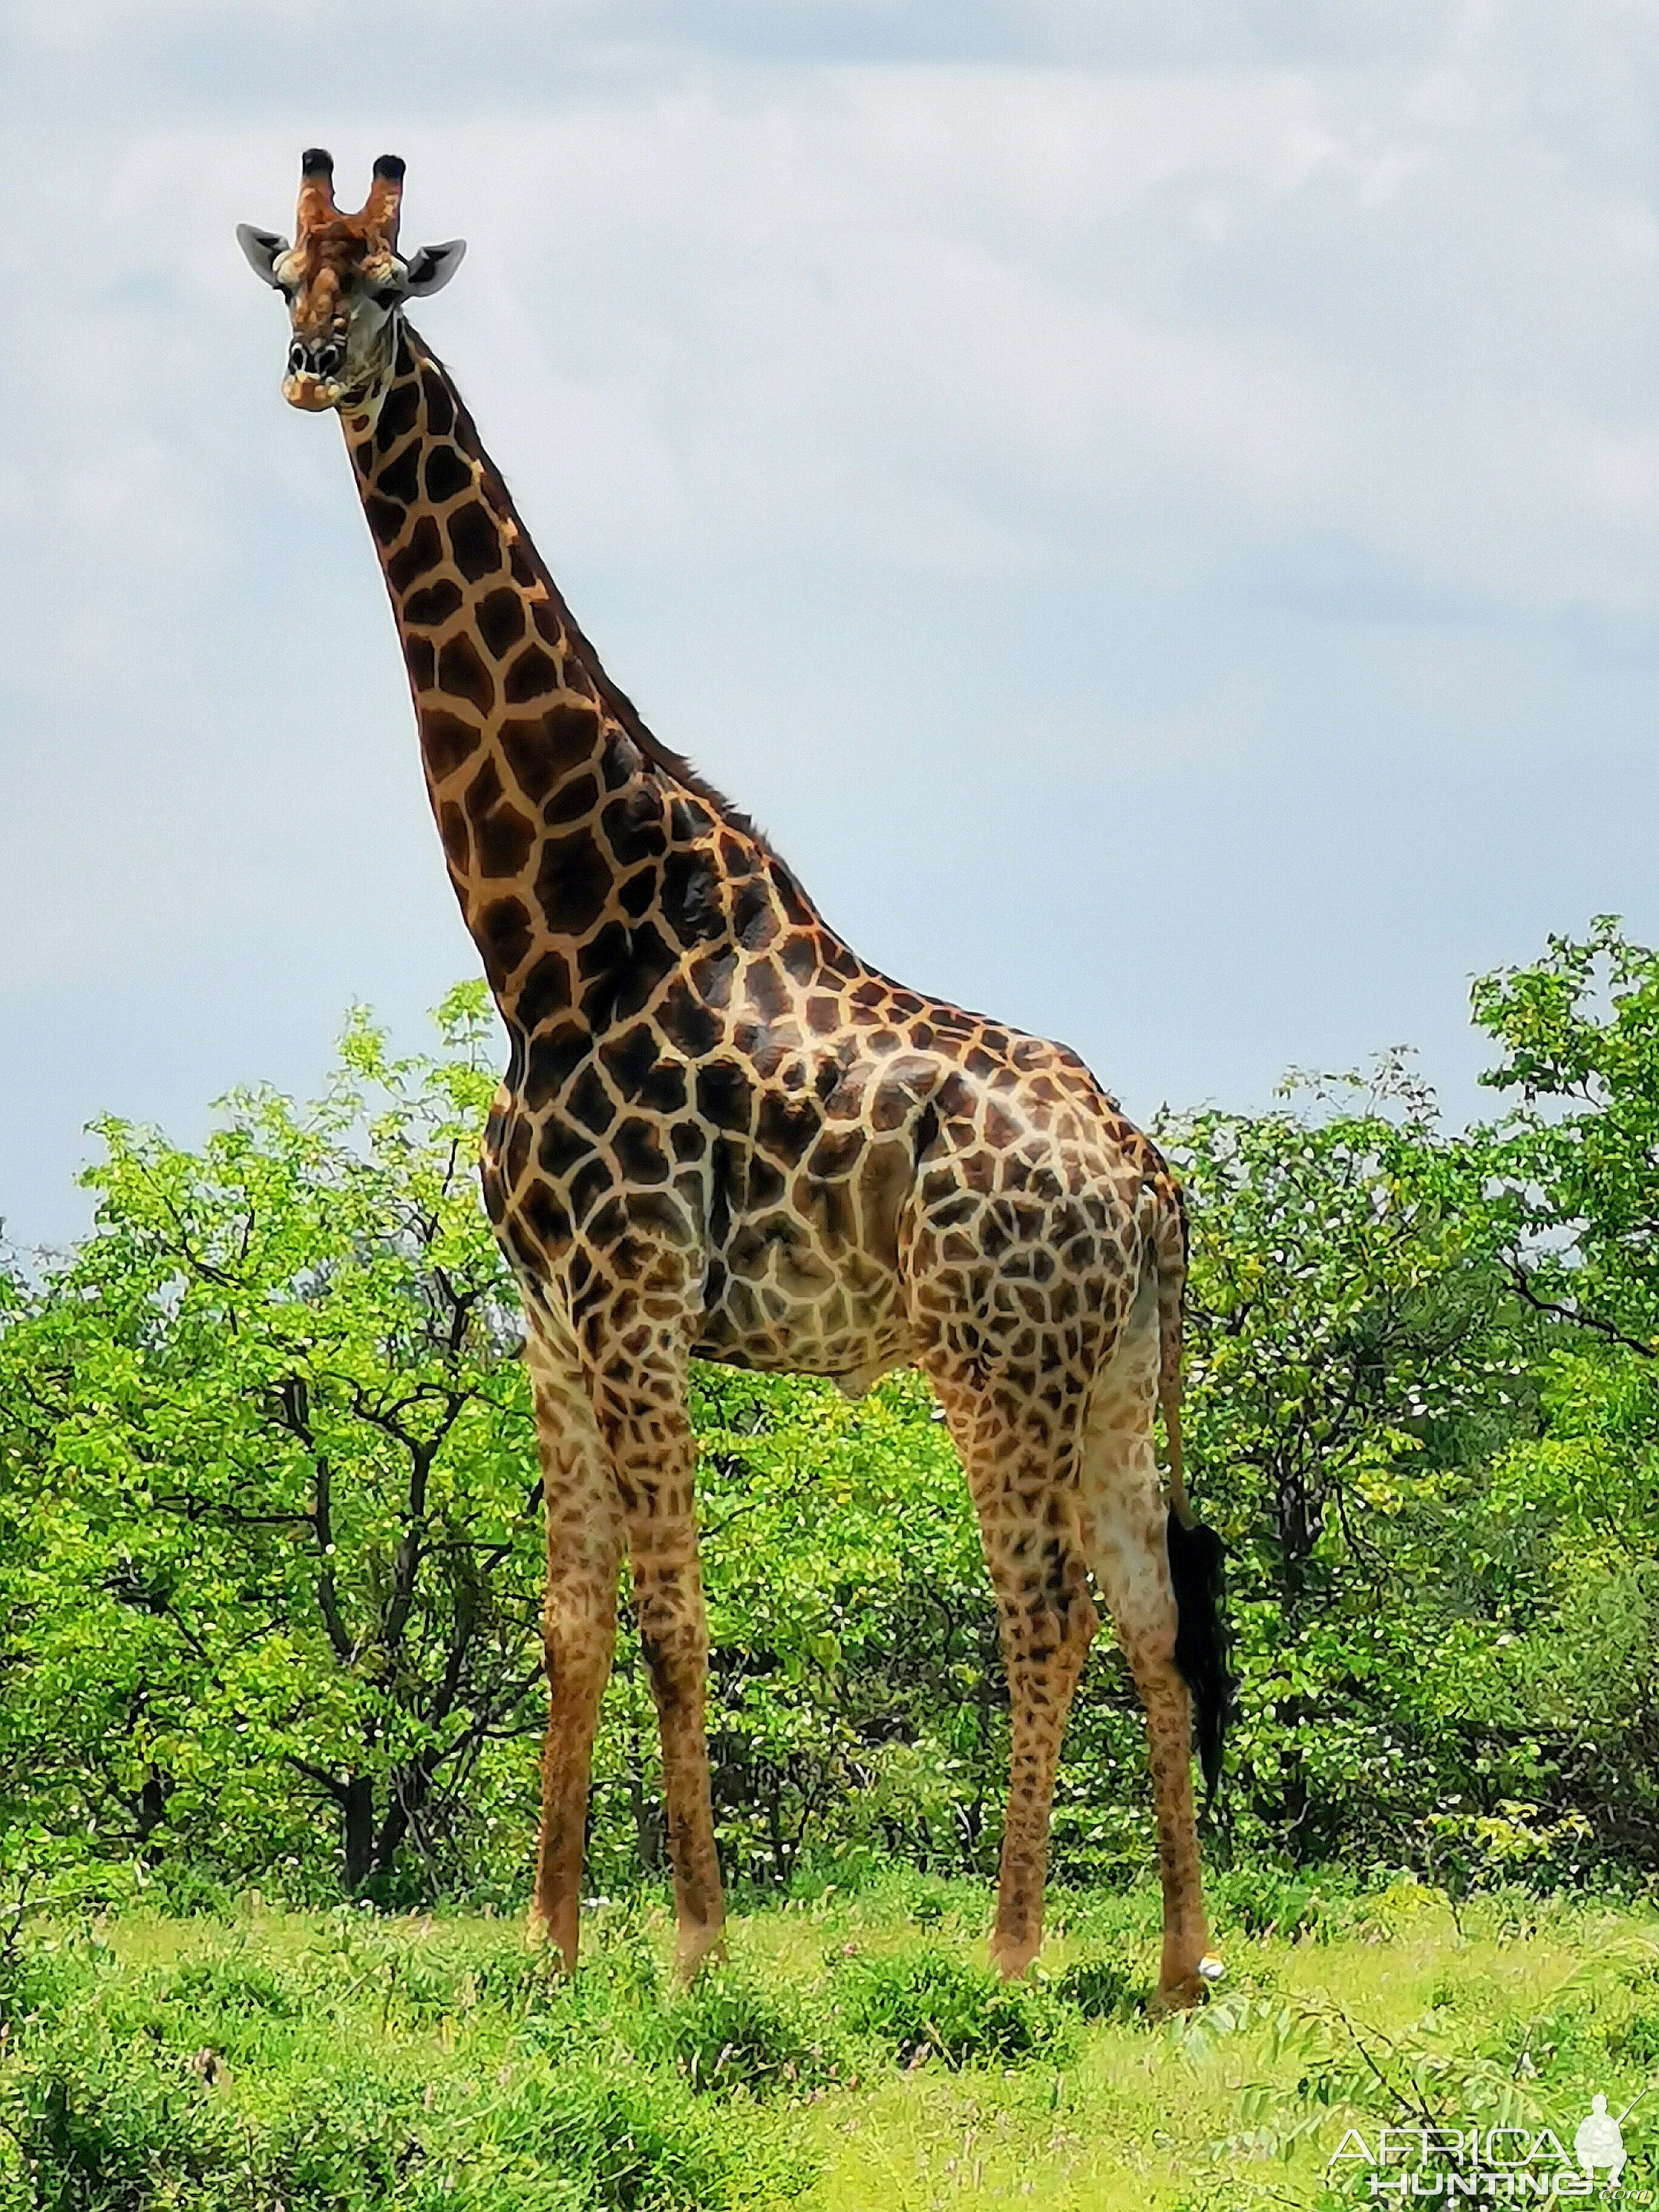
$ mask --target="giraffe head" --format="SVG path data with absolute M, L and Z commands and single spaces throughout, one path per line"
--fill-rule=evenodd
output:
M 394 155 L 376 160 L 369 196 L 359 214 L 343 215 L 333 204 L 331 156 L 319 149 L 304 153 L 294 243 L 250 225 L 238 226 L 237 239 L 255 273 L 283 295 L 289 305 L 292 330 L 283 393 L 291 404 L 311 412 L 365 402 L 385 380 L 394 357 L 396 322 L 406 299 L 434 293 L 449 281 L 465 251 L 464 241 L 453 240 L 401 258 L 397 243 L 404 162 Z

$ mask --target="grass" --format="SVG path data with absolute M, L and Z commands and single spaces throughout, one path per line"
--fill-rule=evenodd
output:
M 1156 2023 L 1146 2011 L 1157 1960 L 1157 1896 L 1148 1890 L 1056 1896 L 1043 1967 L 1032 1982 L 1005 1990 L 986 1965 L 984 1892 L 900 1874 L 853 1896 L 830 1891 L 752 1912 L 733 1923 L 730 1964 L 683 1996 L 668 1987 L 669 1925 L 658 1906 L 609 1907 L 591 1915 L 581 1974 L 559 1981 L 516 1926 L 488 1918 L 288 1914 L 253 1905 L 232 1920 L 36 1917 L 0 1962 L 0 2212 L 735 2212 L 787 2204 L 823 2212 L 915 2212 L 999 2203 L 1062 2212 L 1242 2212 L 1268 2204 L 1328 2209 L 1371 2201 L 1358 2169 L 1328 2166 L 1349 2124 L 1553 2125 L 1565 2144 L 1598 2090 L 1620 2112 L 1659 2070 L 1659 1920 L 1649 1908 L 1500 1892 L 1452 1905 L 1412 1881 L 1360 1893 L 1340 1880 L 1230 1875 L 1219 1885 L 1216 1918 L 1229 1969 L 1225 1993 L 1185 2022 Z M 1659 2095 L 1627 2124 L 1626 2202 L 1656 2185 Z

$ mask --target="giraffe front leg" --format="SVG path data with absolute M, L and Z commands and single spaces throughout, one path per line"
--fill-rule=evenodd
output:
M 685 1407 L 684 1375 L 661 1376 L 659 1391 L 638 1384 L 633 1402 L 607 1424 L 626 1523 L 640 1634 L 661 1731 L 668 1845 L 675 1895 L 677 1977 L 690 1982 L 707 1960 L 724 1955 L 724 1899 L 714 1839 L 706 1730 L 706 1703 L 708 1647 L 694 1499 L 696 1445 Z
M 532 1317 L 528 1351 L 543 1475 L 547 1549 L 544 1640 L 550 1712 L 542 1761 L 542 1809 L 531 1930 L 558 1948 L 567 1972 L 574 1970 L 578 1950 L 582 1864 L 593 1736 L 613 1650 L 623 1529 L 612 1469 L 597 1424 L 588 1387 L 574 1350 Z
M 1011 1701 L 1011 1773 L 996 1913 L 990 1942 L 994 1962 L 1006 1979 L 1024 1974 L 1040 1951 L 1053 1795 L 1064 1729 L 1077 1685 L 1099 1622 L 1090 1589 L 1076 1496 L 1078 1414 L 1074 1402 L 1019 1421 L 1010 1418 L 1004 1394 L 994 1395 L 942 1360 L 932 1364 L 933 1381 L 967 1474 L 995 1596 Z

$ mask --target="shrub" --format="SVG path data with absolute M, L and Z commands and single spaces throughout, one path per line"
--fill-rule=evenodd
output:
M 582 2202 L 611 2212 L 715 2212 L 741 2200 L 742 2161 L 682 2081 L 613 2060 L 595 2058 L 549 2080 L 544 2075 L 530 2078 L 495 2118 L 496 2141 L 522 2148 L 534 2161 L 580 2186 Z
M 1104 2021 L 1126 2016 L 1144 2006 L 1144 1999 L 1137 1989 L 1137 1978 L 1125 1964 L 1113 1959 L 1098 1959 L 1077 1962 L 1059 1977 L 1053 1985 L 1054 1996 L 1090 2020 Z
M 160 2201 L 180 2207 L 207 2206 L 216 2200 L 242 2150 L 228 2113 L 179 2057 L 67 2037 L 48 2039 L 7 2082 L 5 2126 L 21 2159 L 38 2212 L 134 2212 Z
M 804 2003 L 791 1996 L 767 1991 L 729 1968 L 708 1973 L 661 2018 L 661 2045 L 695 2092 L 730 2094 L 739 2087 L 755 2097 L 795 2086 L 811 2087 L 832 2078 L 837 2069 L 834 2026 L 813 2021 Z
M 185 1962 L 170 1976 L 166 1993 L 169 1998 L 198 2015 L 222 2014 L 242 2020 L 258 2016 L 293 2021 L 302 2014 L 305 2002 L 303 1990 L 294 1979 L 264 1962 L 240 1956 L 209 1957 Z
M 853 1961 L 838 1974 L 848 2027 L 878 2042 L 902 2063 L 913 2064 L 935 2055 L 954 2068 L 984 2063 L 1014 2063 L 1060 2055 L 1069 2042 L 1073 2022 L 1048 1989 L 1025 1983 L 1005 1983 L 994 1973 L 936 1949 Z

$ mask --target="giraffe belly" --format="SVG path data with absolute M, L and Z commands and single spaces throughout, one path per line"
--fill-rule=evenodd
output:
M 755 1371 L 820 1374 L 856 1391 L 915 1355 L 908 1308 L 897 1262 L 896 1215 L 911 1176 L 908 1145 L 871 1145 L 831 1155 L 816 1175 L 800 1161 L 792 1178 L 736 1135 L 724 1132 L 703 1160 L 686 1162 L 672 1181 L 630 1189 L 602 1141 L 581 1135 L 560 1109 L 532 1113 L 504 1083 L 490 1119 L 480 1166 L 487 1207 L 514 1273 L 532 1295 L 545 1293 L 571 1320 L 653 1272 L 652 1253 L 665 1263 L 655 1288 L 680 1284 L 693 1356 Z M 590 1184 L 599 1178 L 605 1194 L 596 1205 Z
M 877 1376 L 915 1357 L 911 1327 L 898 1276 L 861 1254 L 844 1255 L 837 1265 L 806 1247 L 797 1225 L 762 1236 L 738 1232 L 723 1255 L 710 1260 L 693 1355 L 752 1371 L 818 1374 L 861 1394 Z

